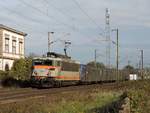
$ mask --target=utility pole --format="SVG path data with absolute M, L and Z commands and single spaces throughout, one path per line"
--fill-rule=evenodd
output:
M 117 67 L 117 72 L 119 69 L 119 35 L 118 37 L 119 33 L 118 35 L 118 29 L 116 29 L 117 33 L 117 51 L 116 56 L 117 54 L 117 58 L 116 61 L 117 59 L 116 63 Z
M 116 61 L 117 75 L 117 79 L 119 79 L 119 30 L 117 29 L 112 29 L 112 31 L 116 31 L 117 38 L 116 45 Z
M 48 32 L 48 51 L 50 54 L 50 48 L 51 42 L 50 38 L 53 33 L 54 35 L 54 32 Z
M 143 50 L 140 50 L 141 54 L 141 68 L 142 80 L 144 78 L 143 75 L 143 71 L 144 67 L 143 62 L 144 64 L 144 56 L 143 58 L 144 54 Z
M 144 61 L 143 56 L 143 50 L 141 50 L 141 59 L 142 71 L 143 69 L 143 59 Z
M 97 60 L 97 50 L 95 48 L 94 55 L 94 60 L 95 66 L 96 68 Z
M 110 33 L 110 14 L 108 8 L 106 8 L 105 21 L 106 22 L 105 25 L 105 34 L 107 43 L 106 48 L 106 64 L 108 67 L 109 69 L 110 67 L 110 58 L 111 50 L 111 46 Z
M 127 55 L 127 65 L 129 66 L 131 62 L 129 59 L 129 55 Z

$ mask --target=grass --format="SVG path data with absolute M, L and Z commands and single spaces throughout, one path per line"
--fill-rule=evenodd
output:
M 57 95 L 52 95 L 46 98 L 44 98 L 37 100 L 31 100 L 26 102 L 10 104 L 6 106 L 1 106 L 0 109 L 0 113 L 84 113 L 89 110 L 94 108 L 103 106 L 117 99 L 120 95 L 120 93 L 112 92 L 113 91 L 105 92 L 106 91 L 102 92 L 100 90 L 96 89 L 92 90 L 94 91 L 86 92 L 81 92 L 83 91 L 77 92 L 71 92 L 73 93 L 67 92 Z
M 150 80 L 133 81 L 125 82 L 119 84 L 124 86 L 123 88 L 119 89 L 107 89 L 107 90 L 95 88 L 93 90 L 75 91 L 68 92 L 64 92 L 57 94 L 52 94 L 47 96 L 47 97 L 39 99 L 34 99 L 27 101 L 16 103 L 5 105 L 1 105 L 0 108 L 0 113 L 84 113 L 94 108 L 99 108 L 113 101 L 115 101 L 125 90 L 128 94 L 129 99 L 130 97 L 130 105 L 131 113 L 150 113 Z
M 72 100 L 68 101 L 67 101 L 64 99 L 62 99 L 62 102 L 57 105 L 59 106 L 55 107 L 52 108 L 56 108 L 52 110 L 52 112 L 61 113 L 84 113 L 84 112 L 94 108 L 100 107 L 105 105 L 106 104 L 107 104 L 115 100 L 119 95 L 113 92 L 109 92 L 109 93 L 104 92 L 102 93 L 92 93 L 87 96 L 83 97 L 83 96 L 73 101 Z
M 134 82 L 134 84 L 132 84 L 132 88 L 128 90 L 128 96 L 130 99 L 130 101 L 131 113 L 150 113 L 150 81 L 148 80 L 146 81 L 142 81 Z

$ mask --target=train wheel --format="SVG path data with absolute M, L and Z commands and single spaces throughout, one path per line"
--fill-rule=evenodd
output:
M 62 84 L 61 81 L 57 81 L 56 83 L 56 87 L 59 88 L 63 85 Z

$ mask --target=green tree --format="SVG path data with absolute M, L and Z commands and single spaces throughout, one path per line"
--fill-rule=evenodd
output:
M 125 70 L 131 73 L 134 73 L 135 71 L 134 67 L 130 65 L 127 65 L 122 69 Z
M 12 68 L 10 72 L 10 75 L 16 79 L 23 80 L 29 79 L 31 72 L 31 62 L 32 60 L 28 58 L 23 59 L 15 60 Z
M 94 61 L 90 61 L 92 62 L 87 63 L 87 66 L 100 68 L 103 69 L 105 68 L 105 65 L 104 64 L 100 62 L 96 62 L 96 65 Z

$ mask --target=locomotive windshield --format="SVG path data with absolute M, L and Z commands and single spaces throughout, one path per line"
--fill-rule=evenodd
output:
M 47 76 L 49 72 L 48 69 L 40 68 L 42 69 L 34 69 L 32 75 L 33 76 Z
M 43 65 L 52 66 L 53 65 L 53 61 L 51 60 L 33 60 L 33 65 Z

